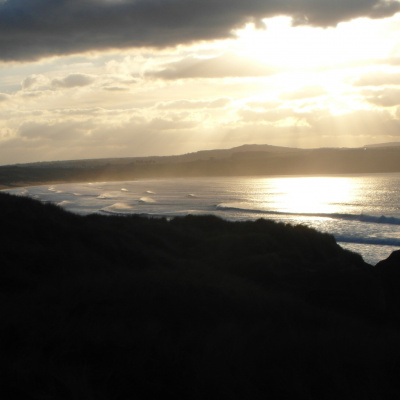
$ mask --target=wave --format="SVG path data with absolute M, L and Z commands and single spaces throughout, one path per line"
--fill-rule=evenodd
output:
M 240 211 L 244 213 L 255 214 L 290 216 L 305 217 L 315 217 L 335 219 L 360 222 L 381 224 L 400 225 L 400 218 L 382 215 L 383 216 L 376 216 L 365 214 L 355 214 L 333 213 L 295 213 L 276 211 L 261 209 L 257 209 L 249 208 L 239 203 L 221 203 L 216 206 L 218 210 L 227 211 Z
M 134 208 L 130 205 L 126 203 L 124 203 L 118 202 L 106 207 L 99 210 L 100 212 L 109 214 L 118 215 L 130 215 L 134 213 Z
M 111 199 L 116 197 L 115 194 L 115 193 L 114 193 L 107 192 L 103 193 L 97 196 L 98 199 Z
M 153 199 L 149 197 L 142 197 L 138 200 L 140 204 L 141 203 L 146 204 L 152 203 L 156 203 L 157 202 Z
M 64 200 L 58 203 L 57 204 L 57 205 L 63 207 L 61 206 L 65 206 L 69 204 L 73 204 L 73 203 L 72 201 Z
M 189 194 L 185 197 L 190 198 L 196 198 L 199 197 L 194 194 Z
M 12 194 L 16 196 L 30 196 L 29 191 L 25 188 L 20 188 L 16 189 L 9 189 L 1 190 L 7 193 Z
M 152 195 L 156 193 L 150 190 L 148 190 L 143 193 L 148 194 L 152 194 Z
M 338 235 L 334 235 L 337 242 L 340 243 L 352 243 L 370 245 L 378 245 L 391 246 L 400 247 L 400 240 L 395 238 L 379 238 L 357 237 L 349 237 Z

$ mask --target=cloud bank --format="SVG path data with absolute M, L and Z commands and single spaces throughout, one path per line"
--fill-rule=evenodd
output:
M 216 57 L 208 58 L 199 58 L 191 56 L 181 60 L 164 65 L 160 71 L 147 73 L 145 76 L 169 80 L 193 78 L 214 78 L 237 77 L 256 77 L 269 76 L 278 72 L 278 71 L 261 63 L 244 58 L 231 53 L 225 53 Z
M 135 47 L 164 47 L 204 40 L 224 39 L 232 36 L 232 30 L 248 22 L 259 24 L 262 18 L 284 15 L 292 17 L 294 25 L 303 24 L 324 27 L 330 26 L 359 17 L 380 18 L 391 16 L 400 10 L 400 3 L 394 0 L 211 0 L 30 0 L 10 0 L 0 3 L 0 61 L 20 61 L 35 60 L 49 56 L 74 54 L 87 51 Z

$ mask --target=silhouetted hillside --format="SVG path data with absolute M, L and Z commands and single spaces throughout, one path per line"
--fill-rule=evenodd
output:
M 252 222 L 229 222 L 210 216 L 190 216 L 171 220 L 93 215 L 85 217 L 71 214 L 55 206 L 1 193 L 0 202 L 3 236 L 1 245 L 0 284 L 0 355 L 1 393 L 11 393 L 7 398 L 42 399 L 148 399 L 168 395 L 183 399 L 228 398 L 275 399 L 303 398 L 312 399 L 393 399 L 400 389 L 398 378 L 400 357 L 399 328 L 386 311 L 385 294 L 380 283 L 379 271 L 364 263 L 360 256 L 341 249 L 332 237 L 303 226 L 291 226 L 264 220 Z

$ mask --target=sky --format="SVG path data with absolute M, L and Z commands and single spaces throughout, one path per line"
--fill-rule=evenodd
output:
M 368 144 L 400 141 L 400 1 L 391 0 L 71 0 L 0 0 L 0 165 L 41 161 L 180 154 L 202 150 L 233 147 L 245 144 L 264 144 L 304 148 L 327 147 L 358 147 Z

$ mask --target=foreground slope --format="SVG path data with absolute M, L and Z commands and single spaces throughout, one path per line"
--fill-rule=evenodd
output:
M 234 399 L 289 398 L 300 396 L 310 399 L 350 399 L 389 398 L 400 389 L 398 381 L 400 350 L 397 322 L 388 313 L 384 290 L 377 270 L 363 262 L 360 256 L 341 249 L 332 236 L 299 226 L 295 227 L 262 220 L 254 222 L 227 222 L 214 217 L 188 217 L 169 220 L 137 217 L 77 216 L 52 205 L 45 205 L 31 199 L 0 194 L 0 206 L 4 239 L 1 245 L 0 290 L 0 313 L 1 391 L 13 394 L 10 398 L 91 399 L 150 398 L 171 393 L 174 397 L 196 399 L 230 397 Z

